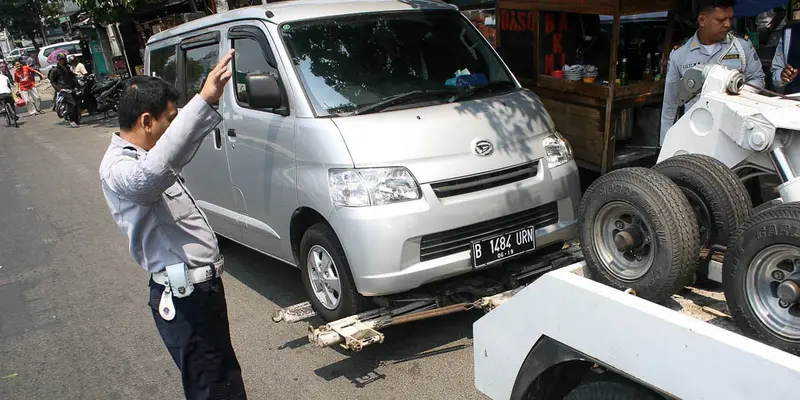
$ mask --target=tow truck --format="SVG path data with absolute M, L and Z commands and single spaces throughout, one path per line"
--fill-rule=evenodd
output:
M 669 131 L 654 169 L 637 168 L 619 169 L 601 177 L 586 190 L 579 213 L 583 261 L 546 274 L 474 324 L 475 387 L 492 399 L 743 399 L 794 398 L 800 378 L 800 210 L 800 140 L 800 100 L 780 95 L 763 96 L 760 89 L 746 86 L 742 73 L 713 65 L 700 65 L 688 71 L 682 79 L 681 98 L 685 101 L 699 94 L 700 98 Z M 746 191 L 733 169 L 744 167 L 778 174 L 783 183 L 778 187 L 780 197 L 754 213 Z M 704 282 L 722 283 L 722 291 L 702 291 Z

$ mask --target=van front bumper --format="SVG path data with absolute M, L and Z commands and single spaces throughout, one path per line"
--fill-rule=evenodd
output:
M 424 196 L 421 200 L 376 207 L 342 208 L 333 211 L 328 219 L 342 244 L 358 291 L 364 296 L 377 296 L 405 292 L 431 282 L 474 271 L 471 249 L 462 245 L 473 238 L 466 236 L 454 246 L 462 250 L 445 252 L 440 257 L 425 251 L 426 237 L 452 237 L 462 229 L 470 235 L 480 234 L 481 226 L 493 232 L 511 219 L 527 218 L 531 221 L 541 221 L 541 225 L 535 224 L 536 247 L 541 248 L 570 240 L 577 235 L 576 211 L 580 200 L 580 187 L 577 167 L 573 161 L 549 170 L 541 159 L 537 176 L 522 181 L 472 193 L 439 199 L 429 184 L 420 185 Z M 487 236 L 505 233 L 501 231 Z

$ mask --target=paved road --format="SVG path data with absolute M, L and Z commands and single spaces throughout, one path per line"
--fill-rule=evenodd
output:
M 0 399 L 116 399 L 177 398 L 181 396 L 177 371 L 158 337 L 146 301 L 146 274 L 130 260 L 125 240 L 111 219 L 99 188 L 97 168 L 116 121 L 86 118 L 84 128 L 70 130 L 52 114 L 23 119 L 19 130 L 0 126 L 0 347 Z M 304 300 L 298 271 L 237 245 L 225 241 L 221 243 L 227 260 L 225 281 L 231 318 L 232 338 L 244 370 L 245 381 L 251 399 L 484 399 L 473 387 L 471 325 L 480 313 L 456 315 L 387 330 L 387 343 L 371 347 L 353 356 L 308 345 L 305 325 L 272 324 L 270 318 L 272 311 Z

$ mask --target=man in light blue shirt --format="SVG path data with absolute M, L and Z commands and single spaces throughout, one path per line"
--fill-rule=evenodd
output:
M 212 106 L 218 102 L 231 75 L 228 65 L 232 58 L 233 50 L 209 73 L 200 93 L 196 95 L 178 112 L 176 105 L 178 94 L 173 86 L 159 77 L 135 76 L 119 100 L 119 123 L 121 132 L 112 136 L 111 143 L 101 163 L 100 170 L 101 186 L 112 216 L 129 241 L 129 249 L 134 261 L 151 274 L 149 303 L 156 327 L 181 374 L 184 394 L 188 400 L 225 399 L 245 400 L 246 396 L 239 363 L 231 344 L 227 308 L 222 279 L 223 262 L 216 238 L 205 216 L 184 184 L 181 171 L 190 162 L 204 138 L 223 119 Z
M 695 0 L 696 6 L 698 29 L 695 35 L 670 54 L 665 84 L 665 92 L 662 107 L 660 143 L 664 141 L 667 131 L 675 124 L 679 102 L 679 91 L 682 78 L 687 70 L 698 65 L 709 64 L 719 64 L 744 73 L 747 83 L 761 88 L 765 86 L 764 74 L 761 63 L 756 52 L 751 43 L 730 33 L 732 22 L 735 0 Z M 687 110 L 693 106 L 699 97 L 695 97 L 684 106 Z
M 800 80 L 797 81 L 798 71 L 793 65 L 800 65 L 800 29 L 794 29 L 791 27 L 786 27 L 783 32 L 781 39 L 776 49 L 772 62 L 771 69 L 773 85 L 777 88 L 784 88 L 785 94 L 794 94 L 800 92 Z

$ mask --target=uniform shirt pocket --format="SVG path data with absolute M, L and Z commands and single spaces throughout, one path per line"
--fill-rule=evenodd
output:
M 161 210 L 161 218 L 166 221 L 178 221 L 192 214 L 194 207 L 192 202 L 189 196 L 178 182 L 177 182 L 164 191 L 162 195 L 162 201 L 164 206 Z

